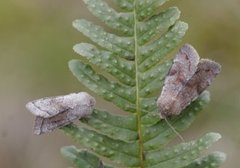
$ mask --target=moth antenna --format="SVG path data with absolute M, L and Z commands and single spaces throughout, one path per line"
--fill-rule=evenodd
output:
M 182 142 L 185 142 L 184 138 L 183 138 L 179 132 L 173 127 L 167 119 L 165 116 L 164 119 L 169 127 L 171 128 L 176 135 L 180 138 Z

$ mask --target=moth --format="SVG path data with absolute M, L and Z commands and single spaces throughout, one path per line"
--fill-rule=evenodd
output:
M 32 114 L 36 116 L 35 120 L 34 129 L 34 134 L 41 135 L 39 134 L 50 132 L 57 128 L 59 128 L 69 124 L 74 120 L 89 116 L 92 112 L 94 108 L 96 102 L 94 98 L 87 93 L 85 92 L 80 92 L 78 93 L 72 93 L 67 95 L 52 97 L 47 97 L 32 101 L 26 104 L 26 107 Z
M 208 59 L 200 59 L 200 58 L 196 50 L 189 44 L 185 44 L 178 52 L 168 73 L 165 78 L 164 85 L 161 93 L 157 101 L 157 105 L 159 109 L 160 115 L 161 118 L 165 118 L 169 116 L 179 115 L 183 109 L 184 109 L 193 101 L 211 84 L 213 79 L 220 73 L 221 68 L 220 64 Z

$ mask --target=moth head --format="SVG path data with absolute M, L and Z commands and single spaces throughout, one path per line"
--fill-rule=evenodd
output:
M 74 93 L 70 95 L 71 99 L 69 100 L 71 104 L 71 109 L 70 109 L 74 115 L 81 117 L 87 116 L 91 114 L 92 113 L 96 103 L 95 99 L 92 96 L 85 92 L 80 92 L 78 93 Z
M 81 105 L 85 105 L 89 107 L 94 107 L 96 102 L 94 98 L 92 96 L 85 92 L 81 92 L 77 93 L 73 93 L 68 95 L 67 94 L 66 101 L 68 101 L 67 103 L 70 107 L 75 108 L 75 106 L 79 105 L 83 106 Z
M 169 96 L 167 97 L 163 97 L 165 98 L 161 97 L 159 98 L 157 104 L 159 110 L 160 116 L 160 118 L 166 118 L 166 117 L 179 114 L 179 108 L 180 104 L 178 104 L 178 102 L 176 98 L 176 97 Z

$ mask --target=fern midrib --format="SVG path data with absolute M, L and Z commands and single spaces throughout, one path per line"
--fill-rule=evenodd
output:
M 140 168 L 144 168 L 144 154 L 143 139 L 142 135 L 141 118 L 141 112 L 140 99 L 139 82 L 139 76 L 138 71 L 139 73 L 138 62 L 138 54 L 139 56 L 138 50 L 138 46 L 137 29 L 137 21 L 138 23 L 136 9 L 137 5 L 136 4 L 136 0 L 134 2 L 134 9 L 133 13 L 134 17 L 134 41 L 135 45 L 134 49 L 135 61 L 135 66 L 136 78 L 135 76 L 136 84 L 136 107 L 137 121 L 137 125 L 139 141 L 139 154 L 140 164 Z

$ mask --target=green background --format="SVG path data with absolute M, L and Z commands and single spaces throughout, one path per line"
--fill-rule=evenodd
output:
M 59 95 L 81 91 L 86 89 L 74 78 L 68 69 L 67 64 L 68 60 L 79 57 L 72 50 L 73 45 L 81 41 L 89 41 L 71 27 L 71 22 L 75 19 L 83 17 L 92 20 L 96 20 L 86 9 L 82 1 L 78 0 L 66 1 L 68 0 L 38 0 L 34 1 L 18 0 L 0 0 L 0 7 L 0 108 L 0 167 L 11 168 L 41 168 L 45 167 L 54 168 L 62 168 L 72 165 L 62 157 L 59 151 L 60 147 L 66 145 L 74 144 L 70 138 L 65 136 L 61 131 L 56 131 L 50 134 L 39 136 L 33 135 L 32 129 L 34 118 L 25 108 L 25 104 L 29 101 L 35 99 L 48 96 Z M 213 59 L 222 64 L 222 71 L 210 88 L 212 100 L 209 106 L 200 115 L 197 120 L 183 135 L 186 140 L 194 139 L 207 132 L 213 131 L 222 133 L 223 138 L 209 150 L 219 150 L 227 153 L 227 160 L 223 167 L 226 168 L 234 168 L 240 166 L 239 154 L 240 156 L 240 133 L 239 129 L 240 125 L 240 58 L 240 0 L 203 0 L 199 1 L 189 0 L 182 0 L 180 1 L 173 1 L 167 5 L 178 6 L 182 12 L 182 19 L 189 24 L 189 29 L 185 37 L 184 41 L 192 44 L 198 51 L 201 57 Z M 110 105 L 97 98 L 97 105 L 102 107 Z

